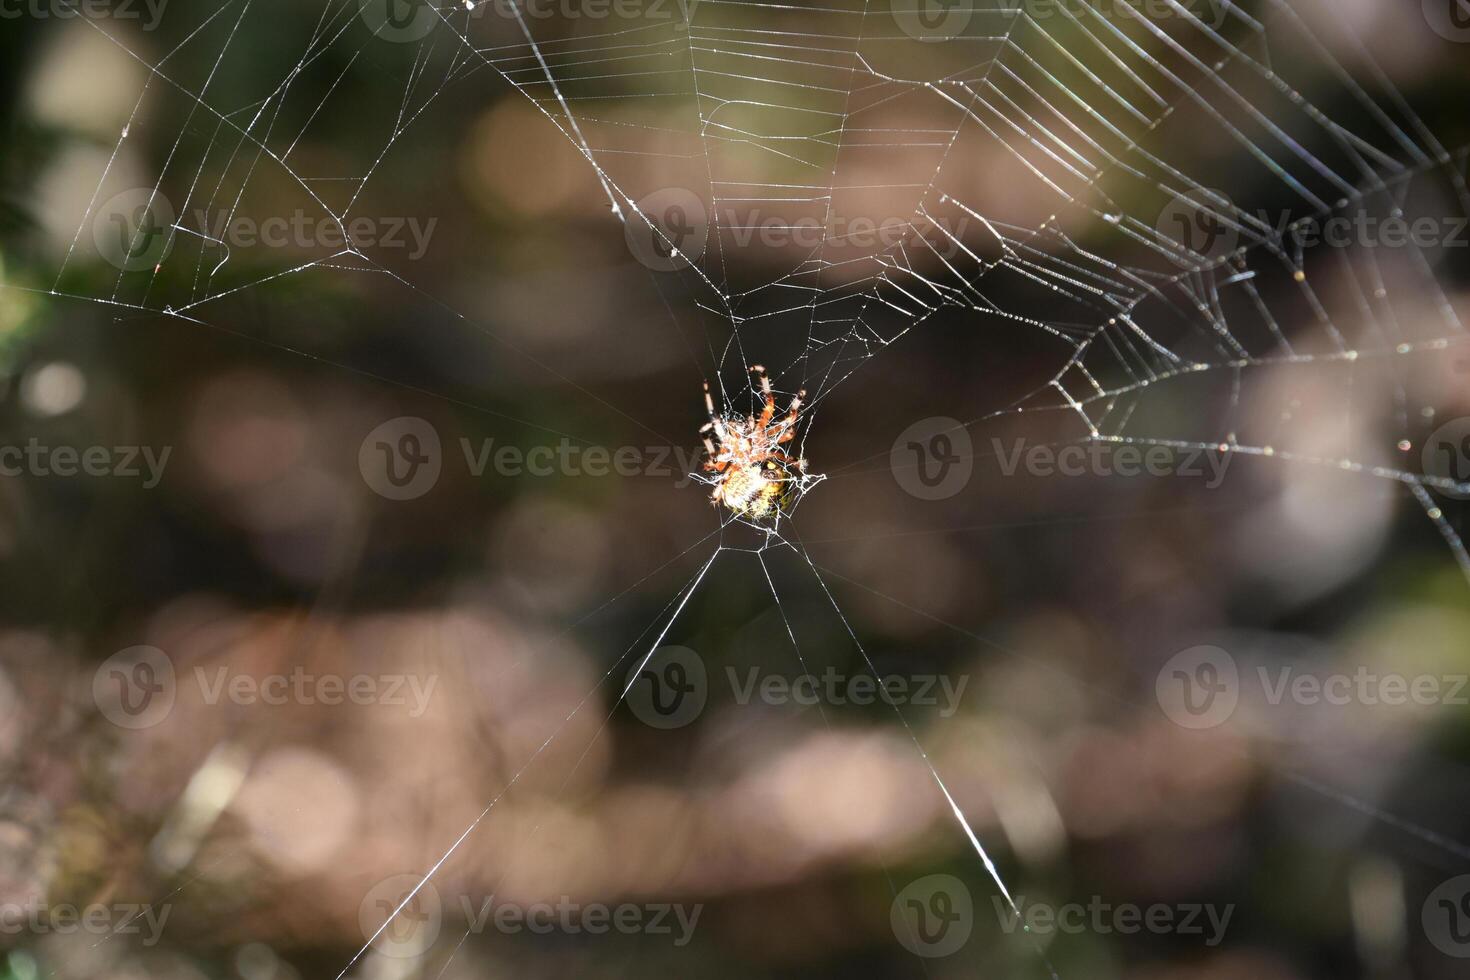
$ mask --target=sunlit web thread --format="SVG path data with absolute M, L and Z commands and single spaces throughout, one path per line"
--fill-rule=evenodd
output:
M 630 646 L 601 678 L 598 685 L 583 698 L 544 741 L 540 743 L 522 767 L 516 771 L 501 789 L 396 906 L 337 975 L 335 980 L 342 980 L 356 963 L 414 900 L 422 890 L 457 852 L 534 763 L 555 740 L 569 722 L 591 699 L 605 682 L 614 675 L 634 647 Z M 613 704 L 611 711 L 615 711 L 676 622 L 722 550 L 717 548 L 671 603 L 677 605 L 644 656 L 640 660 Z
M 1357 298 L 1335 311 L 1276 229 L 1234 203 L 1209 211 L 1247 250 L 1215 258 L 1159 231 L 1145 189 L 1164 199 L 1203 188 L 1182 162 L 1147 145 L 1166 123 L 1186 114 L 1213 128 L 1314 215 L 1374 200 L 1397 203 L 1414 177 L 1439 170 L 1465 210 L 1464 156 L 1448 154 L 1355 38 L 1348 41 L 1379 95 L 1357 82 L 1294 7 L 1277 0 L 1261 5 L 1276 18 L 1270 25 L 1225 2 L 1222 32 L 1175 4 L 1169 25 L 1154 24 L 1125 6 L 1117 23 L 1094 8 L 1059 8 L 1048 23 L 1002 4 L 977 11 L 998 23 L 950 43 L 990 45 L 974 62 L 930 78 L 904 74 L 883 57 L 882 44 L 907 44 L 884 5 L 826 4 L 809 30 L 779 19 L 786 5 L 714 2 L 684 8 L 683 25 L 615 26 L 580 37 L 541 37 L 519 16 L 520 40 L 474 40 L 485 25 L 454 5 L 435 10 L 444 29 L 414 47 L 397 114 L 359 173 L 308 178 L 287 159 L 342 89 L 334 82 L 283 151 L 270 145 L 298 81 L 332 45 L 355 56 L 380 41 L 355 35 L 357 5 L 328 2 L 291 74 L 256 106 L 213 107 L 208 84 L 194 92 L 167 68 L 170 60 L 205 49 L 210 78 L 231 55 L 241 23 L 260 12 L 245 2 L 232 19 L 211 11 L 162 59 L 151 63 L 96 23 L 84 21 L 149 68 L 141 95 L 176 94 L 214 125 L 201 153 L 178 133 L 152 187 L 183 187 L 185 210 L 208 169 L 220 174 L 208 200 L 225 199 L 235 215 L 263 166 L 287 175 L 341 227 L 371 179 L 439 95 L 488 66 L 526 96 L 590 163 L 621 221 L 641 222 L 639 173 L 616 165 L 677 158 L 679 151 L 604 143 L 614 131 L 657 132 L 660 126 L 617 114 L 630 102 L 673 107 L 704 161 L 709 201 L 818 199 L 829 220 L 839 191 L 837 156 L 861 139 L 889 152 L 934 149 L 935 127 L 881 119 L 882 108 L 913 96 L 956 113 L 936 133 L 947 150 L 935 163 L 888 175 L 875 186 L 912 193 L 908 238 L 869 257 L 830 260 L 826 222 L 818 252 L 736 284 L 727 238 L 736 230 L 715 214 L 717 275 L 693 255 L 686 273 L 703 292 L 692 305 L 711 314 L 712 368 L 738 373 L 753 359 L 746 340 L 766 321 L 804 312 L 807 339 L 785 370 L 802 381 L 817 378 L 811 409 L 880 350 L 942 311 L 967 310 L 981 323 L 1036 332 L 1056 347 L 1063 368 L 1014 412 L 1056 411 L 1076 417 L 1091 438 L 1208 447 L 1213 439 L 1171 439 L 1138 432 L 1138 395 L 1231 372 L 1230 410 L 1242 409 L 1241 376 L 1268 367 L 1329 367 L 1351 378 L 1366 364 L 1442 355 L 1465 340 L 1459 313 L 1418 249 L 1406 250 L 1412 278 L 1393 284 L 1371 248 L 1342 274 Z M 109 308 L 157 311 L 186 324 L 203 324 L 208 307 L 278 280 L 340 268 L 350 249 L 265 272 L 233 275 L 238 263 L 205 243 L 173 242 L 183 262 L 194 245 L 195 277 L 184 296 L 155 268 L 118 276 L 109 296 L 74 297 Z M 945 165 L 953 147 L 980 134 L 1011 161 L 1014 179 L 1045 189 L 1051 203 L 1029 221 L 992 216 Z M 1427 491 L 1460 487 L 1409 468 L 1243 441 L 1232 430 L 1220 440 L 1231 452 L 1318 465 L 1404 482 L 1470 574 L 1463 540 Z M 1369 122 L 1351 130 L 1304 97 L 1270 61 L 1271 36 L 1289 31 L 1308 46 Z M 1295 280 L 1310 329 L 1286 335 L 1282 305 L 1257 284 L 1283 270 Z M 1151 260 L 1080 244 L 1076 226 L 1096 218 Z M 1067 309 L 1043 319 L 996 298 L 1020 285 Z M 1407 431 L 1419 406 L 1397 373 L 1392 380 Z M 62 273 L 114 169 L 109 161 L 84 214 Z M 320 182 L 345 178 L 352 191 L 344 204 L 329 204 Z M 957 213 L 978 220 L 984 234 L 955 235 L 944 221 Z M 1281 101 L 1262 109 L 1245 92 L 1247 82 L 1274 91 Z M 136 109 L 111 153 L 114 161 L 135 133 Z M 1423 295 L 1434 315 L 1399 316 Z M 48 294 L 62 299 L 60 272 Z
M 994 862 L 924 748 L 915 731 L 900 707 L 893 703 L 894 712 L 935 784 L 942 794 L 951 813 L 993 882 L 1019 921 L 1021 911 Z M 796 549 L 819 585 L 871 675 L 881 683 L 881 674 L 843 612 L 803 545 L 798 544 Z M 761 567 L 794 649 L 799 649 L 795 634 L 790 625 L 762 555 Z M 1053 980 L 1060 980 L 1055 968 L 1028 926 L 1022 928 Z

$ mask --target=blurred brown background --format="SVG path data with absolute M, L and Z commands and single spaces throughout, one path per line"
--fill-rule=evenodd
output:
M 942 500 L 919 500 L 890 462 L 896 439 L 926 419 L 987 417 L 1044 385 L 1060 368 L 1059 350 L 1038 333 L 951 305 L 883 349 L 823 400 L 803 444 L 820 482 L 789 525 L 822 577 L 791 547 L 751 555 L 752 534 L 720 530 L 704 489 L 680 467 L 698 447 L 703 379 L 738 392 L 744 366 L 698 278 L 645 269 L 587 161 L 557 128 L 515 19 L 493 11 L 472 21 L 473 56 L 450 31 L 394 42 L 366 7 L 272 2 L 64 18 L 32 10 L 5 20 L 0 275 L 0 444 L 105 449 L 140 475 L 0 476 L 0 944 L 5 977 L 216 978 L 368 977 L 839 976 L 1021 977 L 1240 978 L 1460 977 L 1470 945 L 1470 885 L 1444 887 L 1470 871 L 1470 711 L 1448 691 L 1470 668 L 1470 588 L 1451 548 L 1400 481 L 1239 453 L 1217 487 L 1205 477 L 1006 475 L 998 454 L 1081 436 L 1066 412 L 1010 412 L 969 427 L 973 474 Z M 1147 435 L 1318 449 L 1349 418 L 1351 458 L 1419 471 L 1418 448 L 1434 426 L 1470 414 L 1465 355 L 1446 345 L 1391 378 L 1328 360 L 1260 367 L 1236 404 L 1214 379 L 1187 380 L 1140 410 L 1169 420 Z M 1429 704 L 1271 704 L 1244 691 L 1230 721 L 1191 730 L 1162 710 L 1155 684 L 1176 655 L 1204 644 L 1228 653 L 1240 676 L 1397 674 L 1445 681 Z M 1466 46 L 1434 33 L 1418 5 L 1334 5 L 1446 147 L 1465 145 Z M 586 126 L 604 167 L 632 196 L 689 183 L 688 122 L 659 100 L 627 101 Z M 920 745 L 989 850 L 1021 907 L 1231 909 L 1225 930 L 1087 928 L 1022 935 L 931 778 Z M 573 96 L 663 91 L 661 79 L 602 79 L 575 52 L 637 47 L 643 7 L 626 24 L 556 10 L 530 27 Z M 971 206 L 1031 227 L 1056 206 L 1005 153 L 965 139 L 943 171 Z M 727 545 L 662 641 L 692 650 L 703 710 L 662 729 L 651 684 L 620 708 L 618 695 L 721 540 Z M 915 98 L 873 116 L 913 130 L 854 166 L 853 183 L 922 184 L 955 122 L 943 103 Z M 1249 207 L 1286 208 L 1279 181 L 1241 179 L 1251 161 L 1214 126 L 1187 116 L 1156 147 Z M 81 221 L 97 205 L 156 184 L 171 204 L 189 201 L 167 253 L 108 255 L 108 242 L 139 227 Z M 932 876 L 972 911 L 956 951 L 915 956 L 893 914 Z M 782 696 L 780 682 L 831 671 L 845 690 L 869 672 L 863 650 L 882 673 L 932 685 L 900 707 Z M 745 327 L 745 359 L 771 362 L 783 395 L 820 375 L 796 360 L 806 319 Z M 1324 54 L 1291 45 L 1280 67 L 1349 125 L 1370 115 L 1341 91 Z M 930 77 L 941 56 L 869 11 L 887 68 Z M 575 906 L 577 913 L 544 933 L 472 921 L 488 897 L 513 908 Z M 783 32 L 831 30 L 824 8 L 755 13 L 704 0 L 713 45 L 727 17 L 778 17 Z M 429 490 L 382 485 L 381 454 L 425 452 L 440 441 Z M 729 292 L 787 277 L 786 258 L 758 245 L 729 260 Z M 338 252 L 320 219 L 354 198 L 375 264 Z M 1077 247 L 1156 264 L 1101 220 L 1063 215 Z M 1074 320 L 1070 305 L 1002 280 L 989 298 L 1043 322 Z M 389 908 L 474 824 L 420 901 L 353 963 Z M 1453 309 L 1467 309 L 1466 254 L 1446 249 L 1433 260 Z M 1420 339 L 1455 336 L 1401 289 L 1393 307 Z M 915 187 L 848 203 L 876 220 L 913 211 Z M 793 171 L 735 144 L 719 163 L 776 181 Z M 473 467 L 503 447 L 561 453 L 548 476 L 521 462 Z M 200 237 L 195 212 L 254 221 L 221 247 Z M 1279 326 L 1305 353 L 1321 353 L 1319 325 L 1299 309 Z M 657 46 L 630 56 L 678 86 L 693 72 Z M 593 935 L 584 911 L 623 906 L 642 925 Z M 101 909 L 101 930 L 57 926 L 64 906 Z M 1345 42 L 1329 51 L 1378 88 L 1374 66 Z M 260 242 L 264 220 L 300 216 L 280 247 Z M 1362 279 L 1343 276 L 1323 291 L 1348 308 Z M 1119 205 L 1152 226 L 1159 204 L 1122 196 Z M 1464 529 L 1464 503 L 1436 497 L 1448 527 Z M 168 909 L 157 933 L 121 908 Z M 741 696 L 749 677 L 776 679 L 771 696 Z M 729 99 L 753 82 L 711 76 Z M 1385 280 L 1414 259 L 1384 256 Z M 699 916 L 684 936 L 673 907 Z M 606 461 L 636 449 L 625 475 Z

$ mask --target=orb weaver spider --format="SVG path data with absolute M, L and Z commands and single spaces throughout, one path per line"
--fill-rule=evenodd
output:
M 775 393 L 763 365 L 753 365 L 749 371 L 758 379 L 763 405 L 759 416 L 717 415 L 708 382 L 704 386 L 704 397 L 709 420 L 700 430 L 707 456 L 702 469 L 713 474 L 712 505 L 725 507 L 736 515 L 758 523 L 775 522 L 792 508 L 806 473 L 806 459 L 794 458 L 779 447 L 795 439 L 797 421 L 805 390 L 799 391 L 792 399 L 785 414 L 777 421 Z

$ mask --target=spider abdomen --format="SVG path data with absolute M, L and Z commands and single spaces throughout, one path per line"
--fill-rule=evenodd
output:
M 794 485 L 790 475 L 781 465 L 769 461 L 763 466 L 753 464 L 732 467 L 722 476 L 717 489 L 718 501 L 736 513 L 755 520 L 771 518 L 783 508 L 792 491 Z

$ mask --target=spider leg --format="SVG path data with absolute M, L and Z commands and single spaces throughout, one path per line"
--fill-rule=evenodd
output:
M 802 389 L 792 398 L 786 414 L 778 425 L 779 429 L 783 430 L 781 435 L 776 440 L 776 445 L 791 441 L 794 437 L 796 424 L 806 391 Z
M 796 421 L 806 393 L 805 389 L 801 389 L 797 393 L 791 400 L 788 410 L 787 417 L 792 424 Z
M 759 378 L 761 391 L 763 398 L 763 408 L 757 426 L 762 429 L 769 425 L 775 414 L 776 406 L 773 389 L 764 365 L 751 365 L 750 371 Z
M 719 439 L 722 443 L 727 441 L 727 431 L 722 418 L 716 414 L 713 400 L 708 382 L 704 382 L 704 399 L 709 421 L 705 426 L 701 427 L 700 432 L 703 433 L 713 429 Z

